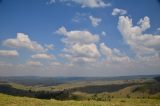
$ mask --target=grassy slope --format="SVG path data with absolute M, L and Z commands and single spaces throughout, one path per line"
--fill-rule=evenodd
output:
M 160 106 L 160 100 L 156 99 L 122 99 L 124 98 L 118 99 L 113 99 L 110 101 L 104 101 L 106 102 L 98 101 L 65 101 L 49 100 L 43 100 L 31 98 L 23 97 L 18 97 L 2 94 L 0 92 L 0 106 Z

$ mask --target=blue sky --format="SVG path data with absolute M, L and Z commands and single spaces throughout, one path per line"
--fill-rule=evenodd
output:
M 160 56 L 160 15 L 159 11 L 160 9 L 160 0 L 88 0 L 82 1 L 84 0 L 1 0 L 0 3 L 0 75 L 4 76 L 27 75 L 50 76 L 111 76 L 126 75 L 149 74 L 160 74 Z

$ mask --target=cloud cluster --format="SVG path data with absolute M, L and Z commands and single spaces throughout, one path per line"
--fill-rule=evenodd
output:
M 90 33 L 90 32 L 85 30 L 83 31 L 76 30 L 68 31 L 67 31 L 65 27 L 62 27 L 60 28 L 55 32 L 62 35 L 64 35 L 64 39 L 63 37 L 62 41 L 65 45 L 64 52 L 67 53 L 62 56 L 72 61 L 73 62 L 77 62 L 81 61 L 88 62 L 96 61 L 96 60 L 100 55 L 100 54 L 95 43 L 99 41 L 99 36 L 95 34 Z
M 130 60 L 130 58 L 124 54 L 119 51 L 121 50 L 115 49 L 117 48 L 112 49 L 107 46 L 103 43 L 100 44 L 98 49 L 96 42 L 97 43 L 99 40 L 99 36 L 97 35 L 95 35 L 87 31 L 79 31 L 77 30 L 67 31 L 65 27 L 61 27 L 55 32 L 58 34 L 64 35 L 64 39 L 63 37 L 62 41 L 65 45 L 64 52 L 63 56 L 62 54 L 61 56 L 71 62 L 95 62 L 99 61 L 100 58 L 103 54 L 103 60 L 110 63 L 115 62 L 131 61 Z
M 15 38 L 11 38 L 4 41 L 3 44 L 6 46 L 14 48 L 23 48 L 38 52 L 44 52 L 45 50 L 45 48 L 41 45 L 35 41 L 30 40 L 29 36 L 23 33 L 17 33 L 17 37 Z
M 127 11 L 123 9 L 115 8 L 114 8 L 112 12 L 113 17 L 114 16 L 119 15 L 123 15 L 127 14 Z
M 98 26 L 99 24 L 102 20 L 102 19 L 91 16 L 89 16 L 89 18 L 91 22 L 94 27 Z
M 131 20 L 130 18 L 126 16 L 127 17 L 123 16 L 121 16 L 119 17 L 118 28 L 122 35 L 126 43 L 133 49 L 137 56 L 142 56 L 140 57 L 147 56 L 159 55 L 160 51 L 160 35 L 147 34 L 143 31 L 146 31 L 149 27 L 150 29 L 150 21 L 149 17 L 145 17 L 139 21 L 137 26 L 134 26 L 132 22 L 132 18 Z
M 87 8 L 85 7 L 92 8 L 102 8 L 107 7 L 112 5 L 110 3 L 106 3 L 102 0 L 59 0 L 59 2 L 73 2 L 77 4 L 81 5 L 82 8 Z M 56 2 L 56 0 L 51 0 L 46 3 L 48 4 L 52 4 Z

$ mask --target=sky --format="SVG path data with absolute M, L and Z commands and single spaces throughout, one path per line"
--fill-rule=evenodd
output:
M 160 0 L 88 0 L 0 0 L 0 76 L 114 76 L 137 75 L 141 75 L 160 74 L 160 4 Z

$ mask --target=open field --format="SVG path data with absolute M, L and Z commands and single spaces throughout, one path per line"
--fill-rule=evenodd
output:
M 0 106 L 160 106 L 160 100 L 156 99 L 130 99 L 122 98 L 118 99 L 117 97 L 117 99 L 113 99 L 110 101 L 104 101 L 106 102 L 100 101 L 76 101 L 72 100 L 66 101 L 50 100 L 44 100 L 32 98 L 24 97 L 18 97 L 2 94 L 0 92 Z

